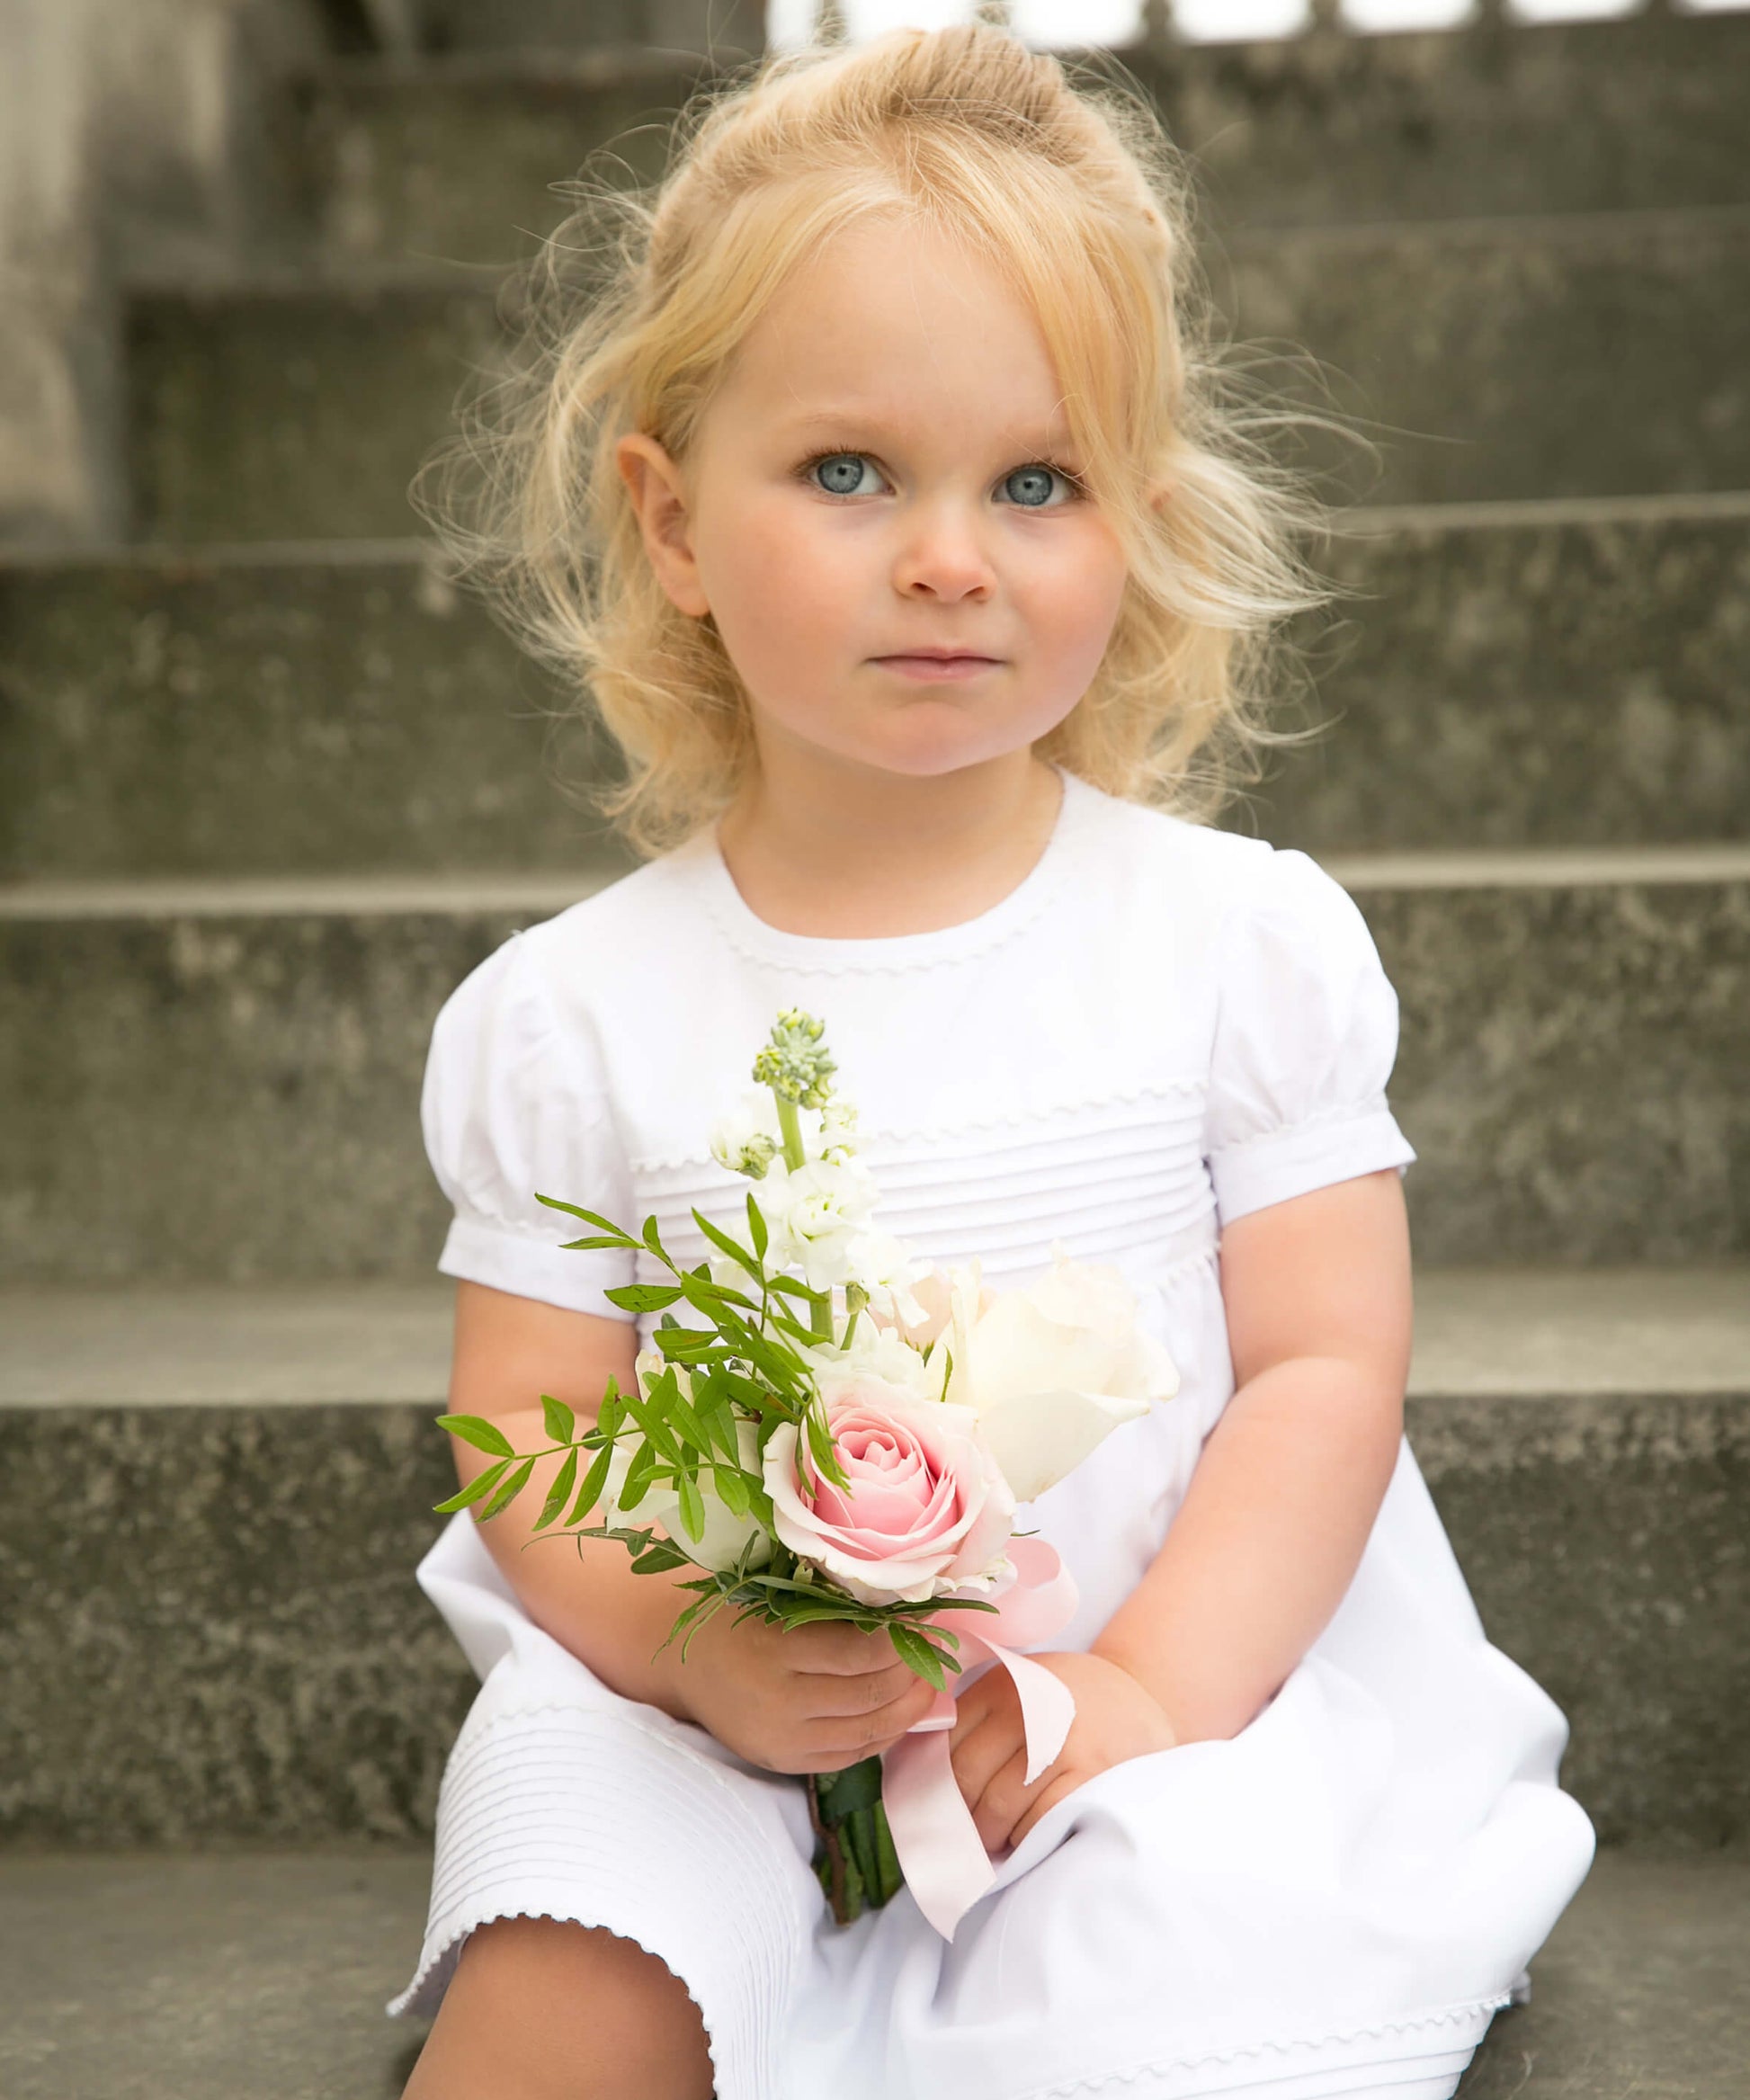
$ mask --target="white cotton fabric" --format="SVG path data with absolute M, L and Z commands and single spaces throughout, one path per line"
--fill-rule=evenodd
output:
M 444 1774 L 429 1932 L 415 1979 L 391 2010 L 433 2011 L 469 1930 L 522 1912 L 608 1927 L 660 1955 L 699 2002 L 710 2038 L 719 2100 L 1183 2100 L 1244 2094 L 1280 2100 L 1443 2100 L 1590 1864 L 1592 1828 L 1556 1781 L 1567 1725 L 1540 1688 L 1487 1641 L 1407 1445 L 1351 1588 L 1326 1631 L 1269 1707 L 1235 1740 L 1183 1747 L 1116 1766 L 1056 1806 L 1000 1865 L 995 1887 L 944 1944 L 904 1892 L 885 1910 L 840 1930 L 818 1894 L 801 1783 L 753 1768 L 702 1730 L 617 1694 L 526 1618 L 464 1514 L 454 1516 L 418 1572 L 484 1681 Z M 709 1127 L 738 1095 L 777 1010 L 795 1004 L 822 1016 L 884 1194 L 881 1221 L 936 1261 L 980 1257 L 999 1287 L 1037 1275 L 1053 1247 L 1122 1267 L 1183 1385 L 1022 1515 L 1062 1552 L 1082 1601 L 1058 1648 L 1085 1649 L 1154 1559 L 1233 1384 L 1216 1254 L 1226 1222 L 1329 1184 L 1414 1160 L 1384 1093 L 1397 1051 L 1397 1004 L 1358 907 L 1311 859 L 1124 803 L 1066 773 L 1057 829 L 1031 875 L 988 913 L 933 934 L 849 941 L 777 932 L 745 905 L 710 831 L 498 950 L 452 996 L 435 1028 L 423 1108 L 429 1154 L 457 1213 L 440 1264 L 448 1274 L 600 1315 L 611 1286 L 656 1273 L 647 1257 L 559 1251 L 567 1221 L 533 1200 L 540 1190 L 637 1225 L 654 1213 L 676 1256 L 703 1256 L 692 1207 L 733 1224 L 748 1186 L 709 1157 Z

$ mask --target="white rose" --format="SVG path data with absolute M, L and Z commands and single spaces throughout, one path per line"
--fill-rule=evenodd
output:
M 674 1546 L 696 1565 L 716 1573 L 734 1566 L 750 1541 L 756 1546 L 749 1565 L 763 1567 L 771 1558 L 771 1539 L 754 1515 L 736 1516 L 717 1494 L 709 1466 L 702 1468 L 697 1480 L 705 1515 L 701 1538 L 693 1541 L 681 1520 L 679 1495 L 668 1485 L 652 1486 L 631 1512 L 621 1511 L 617 1501 L 629 1466 L 632 1439 L 616 1443 L 599 1513 L 603 1522 L 617 1526 L 660 1525 Z M 756 1423 L 737 1419 L 737 1448 L 743 1470 L 758 1479 L 763 1470 Z M 638 1355 L 636 1366 L 639 1391 L 645 1394 L 666 1364 L 659 1351 L 647 1350 Z M 692 1374 L 685 1367 L 676 1366 L 674 1371 L 683 1396 L 691 1398 Z
M 1110 1265 L 1071 1262 L 1058 1247 L 1052 1270 L 1024 1290 L 1002 1292 L 981 1306 L 978 1267 L 953 1272 L 951 1329 L 944 1340 L 954 1354 L 946 1399 L 972 1409 L 1018 1500 L 1029 1502 L 1067 1476 L 1120 1424 L 1144 1415 L 1152 1400 L 1171 1397 L 1178 1389 L 1178 1373 L 1168 1354 L 1139 1326 L 1135 1296 L 1120 1271 Z
M 772 1238 L 766 1260 L 771 1267 L 800 1267 L 809 1290 L 826 1291 L 847 1280 L 851 1273 L 851 1247 L 866 1228 L 877 1196 L 872 1178 L 859 1161 L 835 1163 L 820 1159 L 791 1171 L 775 1160 L 766 1176 L 758 1199 Z

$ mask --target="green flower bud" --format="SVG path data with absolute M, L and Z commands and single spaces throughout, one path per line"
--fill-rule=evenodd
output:
M 836 1062 L 819 1042 L 825 1032 L 825 1023 L 796 1008 L 781 1012 L 772 1027 L 770 1042 L 758 1054 L 752 1068 L 754 1082 L 771 1087 L 779 1098 L 810 1109 L 822 1110 L 832 1098 L 831 1080 Z

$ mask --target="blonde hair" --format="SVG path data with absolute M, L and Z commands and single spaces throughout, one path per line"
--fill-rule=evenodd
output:
M 1110 517 L 1129 562 L 1115 630 L 1092 685 L 1038 750 L 1102 789 L 1204 821 L 1258 773 L 1264 746 L 1299 738 L 1263 720 L 1271 678 L 1290 663 L 1279 630 L 1335 594 L 1308 567 L 1302 544 L 1326 519 L 1309 485 L 1269 454 L 1266 439 L 1302 416 L 1263 403 L 1219 341 L 1192 241 L 1192 191 L 1181 160 L 1139 93 L 1067 70 L 997 28 L 977 25 L 780 56 L 697 99 L 681 117 L 666 175 L 643 191 L 585 172 L 573 212 L 510 284 L 520 351 L 510 373 L 459 407 L 461 429 L 415 477 L 415 505 L 513 632 L 605 727 L 623 758 L 623 773 L 592 794 L 635 850 L 652 853 L 687 837 L 732 800 L 755 755 L 743 686 L 710 620 L 680 613 L 652 573 L 614 455 L 621 436 L 642 431 L 683 460 L 728 362 L 779 288 L 830 236 L 871 214 L 917 214 L 993 259 L 1033 311 L 1056 371 L 1087 489 Z

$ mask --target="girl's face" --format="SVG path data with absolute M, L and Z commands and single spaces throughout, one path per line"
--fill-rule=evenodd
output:
M 1118 538 L 1075 479 L 1078 469 L 1052 367 L 1031 314 L 986 261 L 922 227 L 876 222 L 841 234 L 794 275 L 748 335 L 704 417 L 694 450 L 679 468 L 650 438 L 624 439 L 620 457 L 661 583 L 683 612 L 711 616 L 748 693 L 762 753 L 782 742 L 795 758 L 918 776 L 939 775 L 1031 746 L 1068 714 L 1094 676 L 1120 608 L 1127 568 Z

